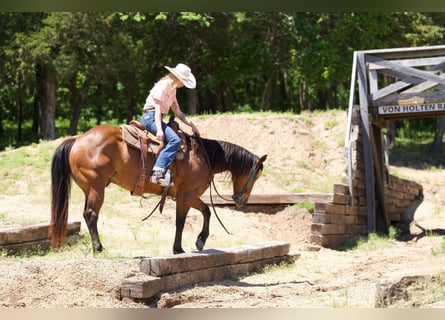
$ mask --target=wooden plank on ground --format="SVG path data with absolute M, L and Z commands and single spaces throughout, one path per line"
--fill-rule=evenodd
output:
M 121 296 L 136 299 L 147 299 L 152 297 L 162 291 L 168 291 L 175 290 L 186 285 L 195 284 L 202 282 L 211 282 L 220 281 L 236 275 L 244 274 L 258 270 L 268 265 L 274 264 L 278 264 L 285 261 L 292 262 L 300 255 L 285 255 L 285 256 L 239 264 L 229 265 L 174 274 L 160 277 L 156 277 L 141 273 L 124 279 L 121 284 Z
M 0 227 L 0 246 L 3 245 L 39 240 L 48 239 L 49 231 L 49 223 L 41 223 L 37 224 L 34 224 L 18 226 L 6 227 Z M 69 235 L 80 231 L 80 227 L 81 223 L 78 221 L 74 222 L 69 222 L 67 226 Z
M 9 226 L 0 228 L 0 250 L 5 250 L 8 252 L 14 252 L 39 246 L 42 249 L 49 248 L 49 223 L 40 223 L 38 224 L 34 224 L 18 226 Z M 67 227 L 68 233 L 67 233 L 69 240 L 74 240 L 78 238 L 81 224 L 78 220 L 74 222 L 68 222 Z
M 141 272 L 131 276 L 122 280 L 121 287 L 121 296 L 136 299 L 147 299 L 152 297 L 162 291 L 174 290 L 189 284 L 196 284 L 202 282 L 209 282 L 220 281 L 236 275 L 245 274 L 262 268 L 268 265 L 274 264 L 278 264 L 284 261 L 292 262 L 300 256 L 298 254 L 292 255 L 288 254 L 290 244 L 283 242 L 274 241 L 258 244 L 226 249 L 218 249 L 206 250 L 201 253 L 180 254 L 182 255 L 154 258 L 150 258 L 154 261 L 159 261 L 159 264 L 155 264 L 149 263 L 149 258 L 142 259 L 140 264 Z M 149 274 L 164 274 L 159 276 L 154 276 Z
M 0 250 L 6 251 L 8 255 L 17 254 L 15 253 L 22 252 L 28 250 L 48 250 L 50 247 L 50 239 L 44 239 L 42 240 L 35 240 L 26 242 L 16 243 L 9 244 L 0 246 Z M 73 234 L 67 236 L 66 243 L 74 243 L 78 241 L 80 237 L 79 234 Z
M 288 204 L 292 204 L 304 202 L 332 202 L 333 197 L 333 193 L 295 193 L 293 194 L 251 194 L 247 204 Z M 213 195 L 213 204 L 218 205 L 225 205 L 234 204 L 234 202 L 230 200 L 223 199 L 217 195 Z M 211 204 L 210 196 L 206 194 L 201 196 L 201 200 L 208 205 Z M 231 195 L 221 195 L 227 199 L 231 199 Z
M 141 259 L 140 264 L 140 271 L 152 276 L 160 276 L 195 270 L 214 268 L 220 266 L 235 264 L 246 263 L 258 260 L 262 260 L 286 255 L 289 252 L 290 244 L 286 242 L 275 241 L 268 242 L 231 248 L 221 249 L 209 249 L 198 252 L 186 253 L 172 256 L 145 258 Z

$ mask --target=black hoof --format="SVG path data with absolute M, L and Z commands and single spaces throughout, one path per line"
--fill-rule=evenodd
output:
M 173 252 L 174 254 L 178 254 L 185 253 L 185 251 L 181 248 L 179 249 L 174 249 Z
M 205 243 L 205 241 L 201 240 L 203 239 L 198 238 L 195 244 L 197 249 L 197 250 L 202 251 L 204 247 Z

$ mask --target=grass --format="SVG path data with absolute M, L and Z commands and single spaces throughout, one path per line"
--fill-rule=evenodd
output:
M 345 308 L 350 307 L 350 303 L 349 292 L 347 289 L 344 289 L 339 292 L 338 297 L 336 297 L 332 298 L 331 308 Z
M 435 247 L 431 248 L 431 254 L 433 255 L 437 255 L 444 254 L 445 252 L 445 236 L 443 236 L 439 247 L 437 248 Z
M 309 201 L 305 201 L 303 202 L 298 202 L 293 205 L 294 208 L 297 209 L 306 209 L 308 212 L 313 213 L 314 211 L 314 203 Z
M 330 130 L 335 127 L 335 126 L 339 124 L 339 121 L 336 119 L 331 119 L 333 120 L 329 120 L 324 123 L 324 126 L 325 130 Z
M 390 247 L 394 245 L 394 242 L 400 232 L 398 229 L 391 225 L 389 231 L 389 236 L 381 235 L 376 234 L 378 233 L 370 233 L 365 237 L 361 237 L 349 240 L 343 246 L 338 249 L 344 251 L 354 250 L 367 251 L 375 251 Z
M 312 149 L 320 149 L 324 150 L 326 147 L 326 143 L 323 139 L 317 138 L 313 140 L 312 145 Z

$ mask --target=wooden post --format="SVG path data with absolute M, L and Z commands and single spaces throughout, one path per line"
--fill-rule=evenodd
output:
M 383 141 L 381 130 L 382 129 L 372 124 L 372 150 L 374 161 L 375 166 L 376 190 L 376 197 L 378 201 L 378 211 L 380 219 L 376 221 L 376 231 L 379 231 L 388 234 L 389 230 L 389 226 L 390 222 L 386 211 L 385 198 L 384 176 L 383 151 Z
M 358 73 L 359 91 L 360 109 L 362 132 L 363 146 L 365 165 L 366 189 L 367 218 L 368 228 L 368 232 L 375 232 L 376 228 L 375 209 L 375 202 L 373 162 L 372 156 L 369 117 L 368 110 L 369 106 L 365 59 L 365 55 L 363 52 L 359 52 L 357 57 L 358 59 Z

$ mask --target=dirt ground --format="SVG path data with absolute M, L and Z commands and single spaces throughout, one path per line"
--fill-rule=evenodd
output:
M 227 235 L 214 217 L 211 223 L 211 233 L 205 248 L 228 246 L 272 240 L 288 241 L 291 245 L 291 253 L 301 254 L 295 263 L 280 268 L 272 267 L 264 271 L 215 283 L 203 283 L 187 286 L 172 292 L 164 292 L 145 304 L 119 298 L 119 287 L 122 279 L 139 269 L 137 256 L 150 256 L 170 254 L 174 231 L 173 203 L 168 203 L 164 213 L 155 215 L 146 223 L 138 226 L 145 212 L 141 212 L 138 199 L 128 196 L 121 199 L 107 199 L 109 209 L 122 213 L 118 219 L 104 213 L 99 226 L 105 245 L 106 252 L 99 255 L 92 255 L 82 220 L 83 246 L 60 253 L 14 257 L 0 256 L 0 307 L 16 308 L 27 307 L 50 308 L 56 307 L 129 308 L 153 307 L 164 308 L 300 308 L 325 307 L 329 308 L 374 307 L 377 281 L 385 275 L 423 268 L 433 265 L 444 266 L 445 254 L 432 255 L 433 250 L 440 248 L 445 229 L 444 208 L 445 199 L 444 184 L 445 170 L 437 168 L 417 168 L 407 163 L 391 165 L 391 173 L 417 181 L 423 185 L 425 198 L 416 211 L 411 229 L 412 237 L 405 241 L 390 241 L 388 245 L 376 249 L 340 251 L 313 246 L 309 243 L 311 215 L 306 209 L 287 206 L 248 206 L 240 212 L 231 206 L 217 208 L 218 215 L 233 235 Z M 265 172 L 254 188 L 254 194 L 304 192 L 332 192 L 328 186 L 341 181 L 345 163 L 343 144 L 346 124 L 346 113 L 340 111 L 326 114 L 282 115 L 253 116 L 245 115 L 226 115 L 197 118 L 193 120 L 205 137 L 230 141 L 241 145 L 259 155 L 268 154 Z M 41 213 L 40 219 L 44 222 L 49 203 L 30 204 L 19 197 L 0 197 L 0 208 L 14 208 L 14 212 L 30 211 L 30 207 Z M 191 211 L 186 224 L 183 244 L 185 250 L 192 252 L 194 240 L 201 227 L 199 214 Z M 81 220 L 80 209 L 83 201 L 81 197 L 74 196 L 70 219 Z M 145 241 L 158 243 L 156 252 L 148 252 L 130 245 Z M 445 295 L 426 302 L 423 306 L 441 306 Z M 216 183 L 223 193 L 230 192 L 230 185 L 226 182 Z M 11 223 L 10 212 L 4 209 L 6 218 L 3 224 Z M 429 230 L 436 229 L 436 233 L 425 232 L 415 224 Z M 129 211 L 137 212 L 138 218 L 131 217 Z M 406 301 L 403 307 L 413 306 L 412 302 Z M 110 241 L 115 236 L 120 240 Z

